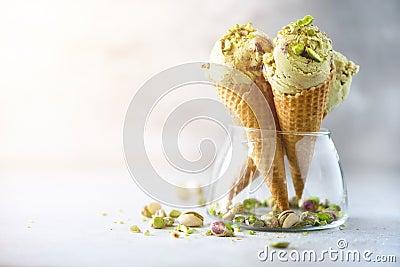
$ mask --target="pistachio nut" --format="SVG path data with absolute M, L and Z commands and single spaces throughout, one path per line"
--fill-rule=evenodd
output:
M 221 221 L 215 221 L 217 222 L 213 222 L 210 226 L 210 230 L 212 234 L 216 236 L 221 237 L 233 236 L 233 228 L 229 225 Z
M 302 204 L 302 209 L 306 211 L 310 211 L 315 212 L 317 208 L 317 206 L 316 206 L 314 201 L 312 200 L 305 200 Z
M 161 205 L 159 203 L 155 202 L 151 202 L 144 207 L 141 212 L 142 215 L 148 218 L 152 218 L 153 215 L 155 215 L 156 211 L 161 209 Z
M 331 223 L 333 220 L 332 216 L 330 214 L 323 212 L 319 212 L 321 213 L 317 213 L 317 216 L 318 218 L 321 222 L 324 221 L 327 223 Z
M 237 213 L 243 213 L 245 211 L 244 206 L 242 203 L 235 203 L 233 207 L 237 210 Z
M 164 210 L 162 209 L 160 209 L 156 211 L 154 215 L 154 216 L 163 218 L 167 216 Z
M 317 214 L 313 212 L 309 211 L 304 211 L 306 212 L 301 213 L 300 218 L 301 222 L 302 222 L 306 225 L 317 225 L 319 224 L 319 220 Z
M 317 62 L 321 62 L 325 60 L 315 51 L 311 48 L 307 47 L 306 50 L 307 53 L 309 57 L 316 61 Z
M 257 219 L 251 226 L 256 227 L 264 227 L 265 225 L 264 221 L 262 220 Z
M 237 223 L 244 223 L 246 218 L 243 216 L 238 216 L 234 218 L 234 222 Z
M 175 219 L 171 217 L 166 217 L 164 218 L 163 218 L 165 226 L 168 227 L 173 226 L 173 225 L 175 221 Z
M 179 223 L 189 227 L 198 227 L 203 225 L 204 218 L 203 217 L 203 216 L 198 213 L 193 211 L 188 211 L 190 212 L 185 212 L 180 215 L 177 219 L 177 220 Z
M 222 218 L 225 220 L 230 221 L 232 221 L 235 216 L 236 215 L 238 211 L 236 207 L 233 207 L 233 208 L 229 210 L 226 214 L 224 214 Z
M 273 243 L 270 243 L 269 246 L 275 248 L 286 248 L 288 247 L 290 243 L 288 242 L 277 242 Z
M 326 199 L 321 199 L 319 202 L 319 206 L 322 206 L 324 208 L 328 208 L 330 205 L 329 200 L 325 198 Z
M 257 221 L 257 217 L 253 215 L 252 215 L 248 217 L 245 222 L 246 222 L 247 225 L 251 225 L 255 223 Z
M 252 230 L 248 230 L 248 233 L 251 235 L 256 235 L 256 232 Z
M 286 211 L 281 212 L 278 217 L 279 224 L 280 224 L 282 228 L 289 228 L 291 227 L 299 221 L 299 217 L 294 211 L 290 210 L 286 210 Z
M 141 213 L 144 217 L 151 218 L 152 216 L 152 215 L 148 210 L 146 205 L 141 212 Z
M 181 214 L 182 213 L 178 210 L 174 209 L 170 211 L 169 216 L 170 217 L 174 218 L 178 218 Z
M 266 227 L 270 228 L 274 228 L 279 227 L 279 222 L 277 217 L 271 212 L 271 213 L 266 214 L 261 216 L 260 218 L 264 221 Z
M 194 229 L 188 227 L 182 224 L 178 224 L 178 226 L 174 229 L 175 231 L 184 232 L 186 234 L 192 234 L 194 231 Z
M 148 211 L 153 215 L 157 212 L 155 211 L 162 209 L 161 205 L 159 203 L 155 202 L 152 202 L 146 205 Z
M 329 209 L 333 209 L 337 211 L 341 211 L 341 210 L 340 206 L 339 206 L 335 204 L 330 204 L 329 207 Z
M 150 224 L 151 227 L 157 229 L 161 229 L 165 227 L 165 223 L 163 218 L 161 217 L 153 217 Z
M 141 232 L 140 228 L 136 225 L 132 225 L 130 228 L 130 231 L 136 233 L 141 233 Z

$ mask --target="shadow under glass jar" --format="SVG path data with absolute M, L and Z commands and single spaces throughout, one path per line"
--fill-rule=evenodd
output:
M 339 226 L 344 223 L 348 216 L 347 212 L 348 204 L 346 186 L 341 167 L 338 154 L 332 139 L 329 130 L 324 129 L 319 132 L 297 132 L 267 131 L 233 126 L 230 130 L 230 138 L 218 153 L 214 168 L 213 178 L 220 177 L 222 183 L 229 181 L 232 185 L 227 193 L 221 198 L 212 194 L 218 190 L 211 190 L 210 200 L 211 204 L 207 208 L 209 215 L 215 219 L 238 225 L 242 228 L 263 231 L 298 231 L 327 229 Z M 292 222 L 288 228 L 284 223 L 282 211 L 277 203 L 276 198 L 271 192 L 271 183 L 267 183 L 272 176 L 277 156 L 282 158 L 284 169 L 280 183 L 275 183 L 273 187 L 287 188 L 287 199 L 290 210 L 295 212 L 297 220 Z M 234 177 L 224 177 L 221 173 L 225 172 L 228 165 L 230 174 L 234 173 Z M 276 153 L 276 148 L 281 145 L 283 153 Z M 232 160 L 232 153 L 236 153 L 235 162 L 226 163 Z M 260 146 L 264 147 L 262 153 L 258 151 Z M 214 183 L 217 188 L 218 183 Z

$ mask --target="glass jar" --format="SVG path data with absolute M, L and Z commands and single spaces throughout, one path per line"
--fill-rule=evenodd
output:
M 338 154 L 332 139 L 330 131 L 325 129 L 318 132 L 297 132 L 267 131 L 233 126 L 230 130 L 229 139 L 218 154 L 214 166 L 213 178 L 214 182 L 209 199 L 208 214 L 215 220 L 220 220 L 238 225 L 242 228 L 260 231 L 300 231 L 326 229 L 336 227 L 344 223 L 348 216 L 347 212 L 348 202 L 346 185 L 341 168 Z M 282 157 L 284 168 L 280 175 L 275 175 L 275 168 L 279 161 L 278 157 Z M 291 218 L 291 223 L 285 225 L 285 215 L 293 211 L 296 215 Z M 262 156 L 256 156 L 260 142 L 264 147 Z M 228 191 L 222 194 L 220 188 L 226 188 L 227 182 L 232 185 Z M 282 194 L 276 195 L 277 187 Z M 277 203 L 276 198 L 281 198 L 281 203 Z M 277 153 L 280 145 L 282 153 Z M 285 206 L 285 200 L 288 208 L 280 209 Z M 274 174 L 274 183 L 270 182 Z M 289 208 L 290 212 L 281 212 Z M 275 196 L 270 192 L 274 192 Z

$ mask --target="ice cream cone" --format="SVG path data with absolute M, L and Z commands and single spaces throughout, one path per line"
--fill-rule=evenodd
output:
M 252 129 L 262 129 L 268 116 L 263 117 L 264 113 L 268 112 L 268 108 L 272 112 L 273 122 L 267 123 L 275 123 L 275 127 L 279 130 L 279 123 L 274 106 L 273 100 L 273 96 L 270 85 L 263 76 L 262 71 L 263 66 L 262 57 L 264 53 L 272 51 L 273 47 L 272 42 L 266 34 L 258 30 L 254 29 L 250 22 L 242 26 L 236 25 L 229 29 L 225 36 L 216 42 L 211 54 L 210 61 L 216 63 L 228 66 L 246 75 L 256 87 L 249 87 L 248 85 L 235 82 L 233 83 L 223 83 L 223 86 L 216 86 L 216 90 L 220 97 L 222 102 L 230 111 L 234 120 L 238 120 L 238 124 L 244 127 Z M 263 146 L 267 146 L 272 144 L 267 144 L 264 140 L 260 141 L 262 131 L 252 130 L 248 130 L 247 135 L 248 139 L 253 145 L 241 174 L 229 194 L 230 198 L 240 193 L 243 189 L 247 187 L 255 176 L 257 170 L 259 171 L 281 210 L 287 210 L 289 207 L 284 163 L 283 159 L 284 155 L 283 144 L 278 139 L 276 143 L 275 155 L 266 155 L 269 153 L 263 153 Z M 257 112 L 257 116 L 255 116 L 254 109 L 264 110 L 265 112 Z M 250 90 L 258 90 L 255 94 Z
M 271 145 L 261 141 L 261 136 L 260 131 L 254 130 L 248 130 L 247 135 L 249 142 L 253 144 L 253 147 L 246 165 L 242 171 L 242 175 L 236 183 L 229 194 L 230 198 L 240 193 L 243 189 L 247 187 L 254 177 L 257 168 L 268 187 L 278 206 L 282 210 L 287 210 L 289 207 L 284 162 L 284 154 L 281 140 L 277 140 L 272 166 L 267 163 L 271 163 L 271 155 L 264 154 L 262 146 Z M 237 85 L 231 85 L 233 89 L 230 90 L 224 87 L 216 86 L 217 92 L 225 106 L 233 113 L 243 127 L 254 129 L 260 129 L 259 124 L 260 118 L 255 116 L 252 110 L 241 96 L 248 89 L 245 85 L 242 89 Z M 260 99 L 257 104 L 261 105 L 265 105 L 265 99 Z M 270 87 L 264 79 L 262 87 Z M 252 107 L 253 109 L 254 100 Z M 261 79 L 256 80 L 261 81 Z
M 328 80 L 321 84 L 293 95 L 280 93 L 278 90 L 273 89 L 274 101 L 280 124 L 282 131 L 284 131 L 281 135 L 283 140 L 296 195 L 297 199 L 301 199 L 310 163 L 312 159 L 316 137 L 312 136 L 304 137 L 296 134 L 296 132 L 318 132 L 324 116 L 326 108 L 330 85 L 332 81 L 334 73 L 334 69 L 332 69 Z
M 307 136 L 295 134 L 299 132 L 316 132 L 320 130 L 321 123 L 327 108 L 327 104 L 330 87 L 335 71 L 333 60 L 332 40 L 316 26 L 312 24 L 314 18 L 308 15 L 301 19 L 290 23 L 281 29 L 274 40 L 275 47 L 272 52 L 263 54 L 264 66 L 264 76 L 271 84 L 274 97 L 274 102 L 282 132 L 282 137 L 297 198 L 302 198 L 304 186 L 313 154 L 316 137 L 312 135 Z

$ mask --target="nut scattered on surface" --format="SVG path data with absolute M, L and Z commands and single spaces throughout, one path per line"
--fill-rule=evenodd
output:
M 180 236 L 179 232 L 175 231 L 172 231 L 170 235 L 171 235 L 172 238 L 179 238 Z
M 154 216 L 163 218 L 166 217 L 166 213 L 165 212 L 163 209 L 160 209 L 156 211 L 154 215 Z
M 176 231 L 183 232 L 187 235 L 191 234 L 195 231 L 193 229 L 182 224 L 178 224 L 178 225 L 174 230 Z
M 140 228 L 136 225 L 132 225 L 130 228 L 130 231 L 136 233 L 141 233 L 141 232 Z
M 162 218 L 164 219 L 164 223 L 166 227 L 168 227 L 173 226 L 173 225 L 175 221 L 175 219 L 171 217 L 164 217 L 166 218 Z
M 159 210 L 162 209 L 161 205 L 159 203 L 155 202 L 152 202 L 148 204 L 147 207 L 148 211 L 152 214 L 154 215 L 158 209 Z
M 165 227 L 165 225 L 164 218 L 160 217 L 153 217 L 150 224 L 151 227 L 157 229 L 161 229 Z
M 193 211 L 189 211 L 189 212 L 182 213 L 177 219 L 178 222 L 183 225 L 190 227 L 199 227 L 203 225 L 204 217 L 198 213 Z
M 290 210 L 286 210 L 279 214 L 278 218 L 279 224 L 280 224 L 282 228 L 289 228 L 296 224 L 299 221 L 299 217 L 294 211 Z
M 170 217 L 174 218 L 178 218 L 181 214 L 182 213 L 178 210 L 174 209 L 170 211 L 169 216 Z
M 225 223 L 221 221 L 215 221 L 217 222 L 213 222 L 210 226 L 210 232 L 214 235 L 220 237 L 230 237 L 234 236 L 234 230 L 231 225 Z
M 235 216 L 236 215 L 238 211 L 236 207 L 233 207 L 233 208 L 229 210 L 226 214 L 224 214 L 222 218 L 225 220 L 230 221 L 232 221 Z
M 289 246 L 290 242 L 276 242 L 274 243 L 270 243 L 269 246 L 275 248 L 287 248 Z
M 146 236 L 150 236 L 150 231 L 147 229 L 143 234 Z
M 256 232 L 252 230 L 248 230 L 248 233 L 251 235 L 255 235 L 256 233 Z
M 141 212 L 142 215 L 146 217 L 151 218 L 157 211 L 158 210 L 162 209 L 161 205 L 159 203 L 155 202 L 151 202 L 145 206 Z

